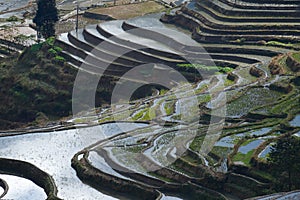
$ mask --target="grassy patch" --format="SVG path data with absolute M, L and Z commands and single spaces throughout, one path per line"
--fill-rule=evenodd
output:
M 245 165 L 250 166 L 250 161 L 253 154 L 255 150 L 256 149 L 254 149 L 250 151 L 246 154 L 245 154 L 238 152 L 233 158 L 234 161 L 240 161 L 244 163 Z
M 136 145 L 132 146 L 124 147 L 123 149 L 129 152 L 134 153 L 139 153 L 146 147 L 143 145 Z
M 173 107 L 175 107 L 174 102 L 166 102 L 164 106 L 165 111 L 167 115 L 170 115 L 174 113 L 175 112 L 175 108 Z
M 205 95 L 200 95 L 197 97 L 199 104 L 206 103 L 212 100 L 210 99 L 212 98 L 210 94 L 203 94 Z
M 208 66 L 200 64 L 184 63 L 186 64 L 177 64 L 178 67 L 187 68 L 193 68 L 206 71 L 213 71 L 223 73 L 229 73 L 233 71 L 235 69 L 228 67 L 212 66 Z
M 208 89 L 208 84 L 204 84 L 195 91 L 197 95 L 198 94 L 201 93 Z
M 224 84 L 225 88 L 226 87 L 233 85 L 235 82 L 226 78 Z
M 203 142 L 205 136 L 196 136 L 193 141 L 190 145 L 190 148 L 194 151 L 199 152 Z
M 198 165 L 202 164 L 202 161 L 199 159 L 194 159 L 193 157 L 186 155 L 187 156 L 183 156 L 182 159 L 188 162 L 193 164 Z
M 296 61 L 300 63 L 300 52 L 296 52 L 298 53 L 293 53 L 292 56 Z
M 269 41 L 265 44 L 268 46 L 274 46 L 289 47 L 293 47 L 293 44 L 289 43 L 284 43 L 276 41 Z
M 252 176 L 256 177 L 258 176 L 263 178 L 264 179 L 272 181 L 274 180 L 274 178 L 271 174 L 264 171 L 259 170 L 255 169 L 253 169 L 250 171 L 251 175 L 254 175 Z
M 282 96 L 282 98 L 279 103 L 271 108 L 271 113 L 277 114 L 282 113 L 288 113 L 289 110 L 299 107 L 299 103 L 296 101 L 299 101 L 299 95 L 295 93 L 292 93 L 285 96 Z
M 159 92 L 160 95 L 164 95 L 170 90 L 165 89 L 161 89 Z
M 286 61 L 287 57 L 285 56 L 283 56 L 283 57 L 279 59 L 279 62 L 278 60 L 279 65 L 286 67 Z
M 151 108 L 147 109 L 147 110 L 145 114 L 142 118 L 141 120 L 149 121 L 150 120 L 154 119 L 156 116 L 155 109 Z
M 113 116 L 107 116 L 109 117 L 102 118 L 99 120 L 98 121 L 99 123 L 103 123 L 109 121 L 114 121 L 114 120 Z
M 143 115 L 145 111 L 146 110 L 142 110 L 138 112 L 132 117 L 133 122 L 134 121 L 136 121 L 140 119 Z
M 243 115 L 256 108 L 272 103 L 278 99 L 282 94 L 276 91 L 260 88 L 251 88 L 245 91 L 244 91 L 243 95 L 228 104 L 227 105 L 227 115 L 232 116 L 236 116 Z
M 164 181 L 169 182 L 173 182 L 175 181 L 164 176 L 162 176 L 154 172 L 148 172 L 148 174 L 157 178 Z
M 232 150 L 232 148 L 223 147 L 219 146 L 214 146 L 211 151 L 211 153 L 212 153 L 220 157 L 225 156 L 227 156 Z

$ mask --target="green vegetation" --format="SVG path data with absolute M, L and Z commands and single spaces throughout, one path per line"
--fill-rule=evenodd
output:
M 167 8 L 165 12 L 167 15 L 171 15 L 170 14 L 172 10 L 172 8 L 168 8 L 168 10 Z M 198 27 L 197 26 L 197 28 L 198 28 Z
M 289 191 L 300 188 L 300 183 L 299 179 L 300 171 L 300 139 L 296 137 L 290 136 L 284 136 L 278 140 L 273 146 L 272 150 L 269 154 L 269 161 L 272 167 L 272 171 L 275 176 L 280 177 L 277 181 L 277 190 Z
M 57 54 L 57 50 L 56 52 L 53 48 L 50 48 L 48 51 L 48 53 L 55 55 Z
M 45 42 L 46 42 L 47 45 L 52 46 L 54 45 L 55 41 L 55 37 L 51 36 L 52 37 L 47 38 Z
M 159 92 L 160 95 L 164 95 L 170 90 L 165 89 L 161 89 Z
M 182 159 L 190 163 L 195 165 L 199 165 L 203 163 L 202 162 L 200 159 L 196 159 L 190 156 L 186 155 L 186 156 L 181 157 Z
M 203 142 L 205 136 L 196 136 L 193 141 L 190 145 L 190 149 L 192 149 L 194 151 L 199 152 Z
M 189 176 L 192 177 L 196 175 L 188 171 L 183 169 L 183 168 L 176 165 L 176 162 L 169 167 L 174 170 Z
M 141 153 L 141 151 L 146 147 L 143 145 L 135 145 L 133 146 L 129 146 L 122 148 L 125 150 L 132 153 Z
M 58 20 L 58 11 L 56 7 L 56 1 L 54 0 L 38 0 L 37 3 L 38 8 L 37 9 L 36 15 L 33 20 L 34 23 L 36 23 L 38 32 L 40 32 L 44 38 L 48 38 L 55 35 L 55 24 Z
M 175 105 L 173 104 L 176 104 L 172 101 L 168 102 L 166 102 L 164 106 L 164 107 L 166 114 L 166 115 L 170 115 L 174 113 L 175 111 Z
M 55 46 L 52 48 L 58 53 L 62 52 L 63 50 L 61 47 Z
M 151 108 L 149 108 L 141 119 L 142 120 L 148 121 L 154 119 L 156 116 L 155 109 Z
M 226 87 L 230 86 L 234 84 L 234 81 L 230 80 L 226 78 L 224 84 L 225 88 Z
M 133 116 L 132 119 L 133 121 L 137 121 L 137 120 L 141 119 L 144 114 L 145 110 L 142 110 L 140 111 Z
M 22 45 L 26 44 L 27 41 L 31 39 L 33 39 L 36 37 L 33 35 L 27 36 L 23 34 L 19 34 L 19 35 L 13 37 L 14 41 L 19 44 L 24 44 Z
M 246 166 L 250 166 L 250 161 L 253 154 L 255 150 L 256 149 L 254 149 L 250 151 L 246 154 L 244 154 L 240 152 L 237 153 L 233 158 L 234 161 L 239 161 L 243 162 Z
M 1 129 L 15 128 L 30 123 L 33 125 L 40 125 L 45 126 L 51 120 L 56 120 L 64 116 L 68 116 L 71 114 L 72 102 L 72 96 L 73 84 L 76 77 L 77 70 L 69 66 L 65 62 L 65 58 L 60 55 L 62 49 L 55 45 L 55 38 L 51 37 L 44 42 L 32 45 L 24 50 L 21 55 L 2 59 L 0 66 L 0 79 L 1 83 L 0 96 L 1 105 L 0 106 L 0 121 Z M 109 102 L 109 93 L 112 88 L 107 88 L 100 84 L 97 89 L 96 93 L 97 99 L 96 103 L 99 107 L 103 103 Z M 111 83 L 107 85 L 114 85 L 114 78 L 104 77 L 103 82 Z M 91 80 L 83 80 L 83 82 L 89 83 Z M 40 116 L 43 116 L 42 121 Z M 86 88 L 87 91 L 91 89 Z
M 148 174 L 159 179 L 170 183 L 175 182 L 175 181 L 171 179 L 164 176 L 158 174 L 154 172 L 148 172 Z
M 211 151 L 211 153 L 212 153 L 220 157 L 226 157 L 232 150 L 232 148 L 223 147 L 219 146 L 214 146 Z
M 237 95 L 234 101 L 229 103 L 227 106 L 227 114 L 230 115 L 237 116 L 245 114 L 254 109 L 260 106 L 267 105 L 276 102 L 276 100 L 283 94 L 276 91 L 271 90 L 262 88 L 249 88 L 249 89 L 245 91 L 239 96 Z
M 270 181 L 274 181 L 275 178 L 272 176 L 273 175 L 268 172 L 270 171 L 264 171 L 253 168 L 250 173 L 252 173 L 250 174 L 254 177 L 260 177 L 266 180 Z
M 31 52 L 34 53 L 35 53 L 40 50 L 43 45 L 43 43 L 37 43 L 39 44 L 35 44 L 30 47 Z
M 213 71 L 227 74 L 228 73 L 232 72 L 235 69 L 228 67 L 212 66 L 208 66 L 200 64 L 195 64 L 188 63 L 184 64 L 177 64 L 178 67 L 189 68 L 193 68 L 206 71 Z
M 274 46 L 289 47 L 293 47 L 293 44 L 289 43 L 284 43 L 276 41 L 269 41 L 265 44 L 268 46 Z
M 206 103 L 210 101 L 211 101 L 212 98 L 210 94 L 203 94 L 205 95 L 201 95 L 197 96 L 198 102 L 201 103 Z
M 53 58 L 57 61 L 65 62 L 65 58 L 61 56 L 58 56 L 58 55 Z
M 6 21 L 11 22 L 15 22 L 21 20 L 16 16 L 12 16 L 7 19 L 6 20 Z
M 110 116 L 108 117 L 104 117 L 97 121 L 100 123 L 102 123 L 110 121 L 114 121 L 114 117 Z
M 271 106 L 270 109 L 270 113 L 277 114 L 287 113 L 291 110 L 293 110 L 300 109 L 299 107 L 299 103 L 296 102 L 299 101 L 299 95 L 297 91 L 294 91 L 289 94 L 285 95 L 282 96 L 276 104 Z
M 298 52 L 294 53 L 293 52 L 292 56 L 296 61 L 300 63 L 300 53 Z

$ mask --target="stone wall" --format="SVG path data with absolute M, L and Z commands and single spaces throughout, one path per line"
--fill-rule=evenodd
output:
M 48 197 L 47 199 L 50 200 L 61 200 L 56 196 L 57 194 L 57 189 L 55 184 L 54 181 L 50 175 L 31 164 L 26 162 L 17 160 L 0 158 L 0 173 L 5 174 L 22 177 L 32 181 L 33 182 L 37 185 L 44 189 L 44 190 Z
M 130 196 L 130 199 L 139 199 L 140 195 L 143 194 L 143 199 L 147 200 L 147 199 L 151 200 L 156 199 L 160 197 L 160 193 L 156 190 L 150 187 L 147 187 L 138 183 L 132 181 L 119 178 L 113 176 L 100 171 L 92 166 L 87 162 L 85 158 L 78 160 L 78 153 L 72 159 L 71 164 L 72 162 L 72 166 L 76 171 L 78 177 L 85 183 L 102 192 L 109 191 L 114 191 L 113 194 L 117 193 L 118 194 L 123 194 Z

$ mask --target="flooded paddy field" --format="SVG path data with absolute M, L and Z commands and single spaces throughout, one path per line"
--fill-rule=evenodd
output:
M 245 41 L 240 38 L 223 37 L 210 28 L 210 34 L 205 35 L 197 28 L 192 33 L 172 25 L 166 25 L 159 20 L 162 13 L 143 16 L 128 20 L 117 20 L 88 26 L 78 30 L 58 35 L 56 43 L 62 50 L 63 55 L 71 59 L 64 63 L 77 67 L 86 64 L 91 73 L 97 72 L 95 63 L 85 57 L 90 55 L 99 66 L 107 64 L 107 55 L 114 55 L 120 49 L 127 49 L 131 52 L 118 58 L 118 62 L 113 61 L 110 73 L 122 72 L 144 62 L 171 63 L 173 67 L 195 82 L 171 81 L 172 89 L 154 89 L 152 96 L 128 102 L 120 101 L 112 105 L 98 108 L 67 119 L 65 123 L 77 129 L 4 136 L 0 137 L 0 157 L 26 161 L 51 175 L 58 189 L 57 197 L 64 199 L 116 199 L 136 194 L 150 195 L 152 200 L 158 198 L 167 200 L 184 199 L 184 194 L 189 194 L 192 199 L 209 199 L 213 196 L 222 199 L 242 199 L 259 195 L 269 189 L 266 183 L 271 175 L 256 168 L 258 174 L 244 173 L 251 171 L 254 161 L 265 162 L 275 141 L 280 137 L 291 135 L 299 136 L 299 105 L 299 88 L 296 77 L 288 66 L 284 66 L 283 75 L 273 75 L 268 64 L 277 53 L 285 54 L 288 49 L 283 46 L 263 46 L 253 42 L 250 32 L 249 41 Z M 38 186 L 21 178 L 8 175 L 0 176 L 11 187 L 5 197 L 15 199 L 45 199 L 45 194 Z M 183 9 L 171 14 L 180 17 L 200 18 L 192 21 L 196 23 L 206 20 L 219 21 L 210 17 L 198 17 L 208 15 L 205 11 L 210 9 L 205 6 L 201 12 L 197 8 L 197 3 L 193 2 L 189 7 L 191 12 Z M 59 9 L 74 10 L 76 1 L 64 0 L 58 2 Z M 122 80 L 121 85 L 131 81 L 144 81 L 151 75 L 149 71 L 143 71 L 133 80 Z M 4 1 L 0 6 L 0 12 L 10 11 L 18 1 Z M 189 72 L 192 67 L 203 72 L 204 76 L 199 78 Z M 80 1 L 80 6 L 87 7 L 100 1 Z M 214 44 L 208 38 L 222 38 L 222 42 Z M 233 23 L 229 20 L 222 25 L 232 28 Z M 189 56 L 190 64 L 181 58 L 184 54 Z M 27 184 L 22 190 L 18 190 L 17 184 Z M 20 6 L 26 6 L 29 1 L 21 1 Z M 110 189 L 98 188 L 103 184 Z M 2 13 L 2 17 L 9 17 L 8 13 Z M 110 45 L 97 45 L 100 41 Z M 137 28 L 140 32 L 130 31 Z M 197 16 L 192 11 L 199 12 Z M 178 21 L 183 25 L 188 23 Z
M 76 130 L 61 131 L 57 132 L 28 134 L 10 137 L 0 137 L 1 149 L 0 147 L 1 157 L 26 161 L 31 163 L 43 170 L 47 172 L 53 177 L 58 189 L 58 197 L 65 199 L 75 199 L 77 198 L 90 200 L 99 199 L 115 199 L 100 193 L 94 189 L 82 183 L 77 177 L 75 172 L 71 167 L 71 159 L 75 153 L 90 145 L 94 142 L 119 133 L 121 129 L 116 124 L 108 124 L 106 125 Z M 40 187 L 41 192 L 35 188 L 39 188 L 32 183 L 27 186 L 29 187 L 22 187 L 22 183 L 31 182 L 23 179 L 23 182 L 18 180 L 20 178 L 9 176 L 6 180 L 6 176 L 0 176 L 7 181 L 9 186 L 12 188 L 8 195 L 14 199 L 28 199 L 23 195 L 32 195 L 32 199 L 41 199 L 41 193 L 44 197 L 46 195 Z M 123 124 L 120 126 L 126 129 L 124 130 L 129 130 L 137 126 L 133 124 Z M 27 193 L 26 189 L 34 191 Z M 23 190 L 18 189 L 23 188 Z

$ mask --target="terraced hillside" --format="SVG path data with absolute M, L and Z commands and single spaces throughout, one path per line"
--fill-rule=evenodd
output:
M 240 1 L 226 0 L 203 0 L 188 3 L 163 15 L 160 23 L 158 15 L 151 15 L 125 21 L 118 20 L 90 26 L 85 29 L 62 34 L 56 42 L 64 49 L 63 54 L 74 67 L 80 67 L 89 73 L 120 77 L 120 85 L 143 83 L 147 84 L 151 78 L 167 73 L 166 77 L 170 76 L 170 72 L 160 68 L 159 64 L 167 65 L 180 72 L 193 84 L 191 88 L 187 83 L 173 82 L 174 87 L 169 91 L 164 90 L 156 91 L 153 96 L 128 103 L 117 102 L 109 107 L 101 108 L 73 118 L 70 122 L 80 125 L 96 125 L 118 121 L 122 133 L 107 135 L 106 139 L 99 141 L 79 152 L 72 158 L 72 165 L 82 181 L 103 192 L 116 191 L 121 195 L 131 194 L 130 198 L 137 198 L 142 191 L 145 199 L 163 199 L 167 196 L 175 196 L 180 199 L 242 199 L 275 192 L 279 178 L 273 176 L 270 172 L 271 167 L 266 161 L 272 145 L 283 136 L 299 137 L 300 126 L 299 117 L 300 110 L 299 77 L 300 66 L 299 49 L 300 1 L 294 0 L 277 1 L 273 0 L 244 0 Z M 131 78 L 121 79 L 127 73 L 139 66 L 152 63 L 149 71 L 140 71 Z M 127 131 L 122 122 L 130 122 L 143 125 L 131 131 Z M 190 39 L 180 27 L 188 28 L 192 33 Z M 167 25 L 163 21 L 174 25 Z
M 201 43 L 216 44 L 254 45 L 265 46 L 274 46 L 295 49 L 299 48 L 299 2 L 297 1 L 285 1 L 276 3 L 276 1 L 267 1 L 263 2 L 259 1 L 243 1 L 217 0 L 211 1 L 205 0 L 203 1 L 193 1 L 175 12 L 175 14 L 165 15 L 161 20 L 168 22 L 174 22 L 183 26 L 193 31 L 193 38 Z

